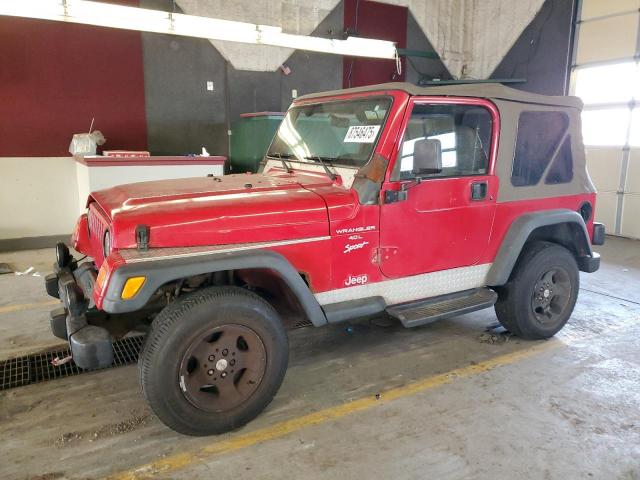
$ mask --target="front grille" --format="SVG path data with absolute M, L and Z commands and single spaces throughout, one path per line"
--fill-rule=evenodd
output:
M 108 226 L 108 222 L 93 202 L 89 207 L 88 218 L 89 236 L 90 240 L 92 257 L 94 258 L 96 265 L 99 268 L 104 260 L 103 247 L 103 240 L 105 232 Z

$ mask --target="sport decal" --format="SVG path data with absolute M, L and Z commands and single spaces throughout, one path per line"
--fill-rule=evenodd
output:
M 365 246 L 369 244 L 369 242 L 367 241 L 363 241 L 355 244 L 346 244 L 344 249 L 343 254 L 346 254 L 352 252 L 352 251 L 361 249 Z
M 372 143 L 375 141 L 378 132 L 380 128 L 380 125 L 371 125 L 367 126 L 350 126 L 346 134 L 344 139 L 344 143 Z

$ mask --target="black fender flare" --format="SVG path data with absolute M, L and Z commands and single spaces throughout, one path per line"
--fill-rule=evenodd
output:
M 274 271 L 281 277 L 296 296 L 304 312 L 315 327 L 328 323 L 326 317 L 317 300 L 298 272 L 285 257 L 276 252 L 264 250 L 254 250 L 235 252 L 202 254 L 179 257 L 171 257 L 127 263 L 115 269 L 112 273 L 101 308 L 108 313 L 124 313 L 136 311 L 144 307 L 155 292 L 164 284 L 186 277 L 229 270 L 246 269 L 266 269 Z M 144 275 L 145 281 L 139 292 L 132 298 L 128 300 L 121 299 L 121 293 L 127 278 Z
M 487 276 L 487 285 L 492 286 L 504 285 L 508 280 L 519 256 L 526 242 L 533 231 L 540 227 L 564 224 L 576 225 L 589 256 L 593 256 L 590 240 L 584 220 L 578 212 L 566 209 L 550 210 L 526 213 L 517 218 L 510 226 Z

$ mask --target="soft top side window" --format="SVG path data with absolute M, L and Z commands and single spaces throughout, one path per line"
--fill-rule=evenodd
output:
M 412 179 L 418 176 L 425 178 L 453 177 L 486 174 L 488 169 L 492 126 L 491 112 L 482 106 L 450 104 L 415 104 L 408 122 L 392 175 L 392 180 Z M 438 155 L 439 159 L 430 159 L 430 164 L 438 165 L 438 168 L 418 168 L 418 159 L 413 156 L 425 154 L 422 150 L 429 150 L 429 156 Z
M 545 184 L 556 184 L 569 183 L 573 178 L 573 157 L 571 149 L 571 137 L 567 135 L 548 170 L 548 172 L 545 178 Z
M 515 152 L 512 169 L 511 182 L 515 187 L 537 185 L 546 174 L 545 183 L 550 184 L 566 183 L 572 180 L 573 174 L 573 166 L 570 143 L 570 138 L 568 134 L 569 118 L 566 113 L 558 111 L 526 111 L 521 113 L 519 118 Z

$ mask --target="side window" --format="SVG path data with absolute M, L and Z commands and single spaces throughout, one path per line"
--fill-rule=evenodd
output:
M 569 118 L 565 113 L 554 111 L 531 111 L 521 113 L 519 118 L 515 152 L 512 171 L 511 182 L 514 186 L 531 186 L 539 183 L 553 159 L 553 164 L 549 169 L 545 182 L 549 184 L 564 183 L 570 181 L 573 175 L 573 170 L 570 140 L 567 131 L 569 124 Z
M 567 136 L 551 165 L 545 179 L 545 184 L 556 184 L 569 183 L 573 178 L 573 158 L 571 148 L 571 137 Z
M 486 174 L 488 167 L 489 152 L 491 140 L 492 120 L 490 112 L 482 107 L 466 105 L 443 105 L 415 104 L 407 125 L 396 163 L 393 179 L 410 179 L 418 175 L 422 177 L 449 177 Z M 418 169 L 418 155 L 430 157 L 428 161 L 429 168 Z

